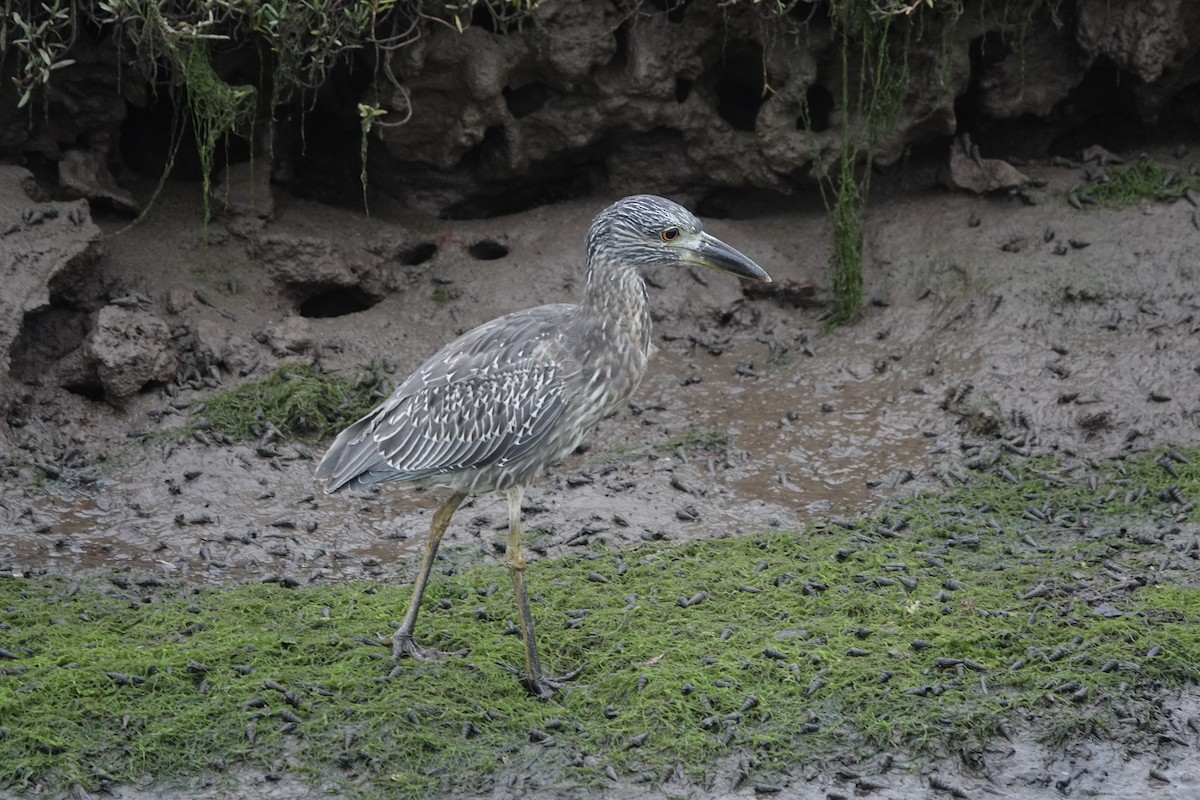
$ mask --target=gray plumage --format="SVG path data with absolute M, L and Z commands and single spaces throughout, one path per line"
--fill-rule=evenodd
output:
M 607 369 L 588 351 L 575 346 L 592 326 L 580 307 L 560 304 L 520 311 L 482 325 L 443 348 L 400 385 L 387 402 L 340 434 L 318 472 L 331 490 L 389 481 L 408 481 L 471 493 L 508 489 L 531 482 L 541 471 L 573 450 L 590 427 L 629 396 L 644 371 L 646 344 L 622 347 L 624 354 L 610 345 L 605 363 L 618 359 L 628 365 L 622 385 L 607 384 L 597 393 L 592 377 Z
M 519 508 L 521 491 L 551 465 L 573 451 L 597 422 L 622 406 L 639 385 L 651 353 L 651 322 L 640 267 L 662 264 L 696 264 L 767 282 L 771 278 L 748 258 L 703 231 L 702 223 L 683 207 L 659 197 L 641 195 L 623 199 L 601 212 L 592 223 L 587 240 L 586 284 L 582 303 L 546 305 L 506 315 L 480 326 L 448 344 L 407 378 L 383 404 L 339 434 L 315 472 L 328 492 L 397 480 L 448 489 L 454 493 L 435 518 L 426 555 L 429 563 L 451 514 L 465 495 L 490 491 L 508 491 L 510 512 L 510 561 L 515 586 L 525 561 L 514 567 L 513 544 L 519 549 Z M 395 655 L 424 655 L 411 641 L 412 626 L 428 570 L 418 580 Z M 526 683 L 541 696 L 546 693 L 529 622 L 522 626 L 526 647 Z M 523 599 L 523 576 L 517 589 L 519 606 Z

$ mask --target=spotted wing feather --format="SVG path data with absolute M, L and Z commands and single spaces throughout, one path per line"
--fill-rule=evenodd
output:
M 456 475 L 458 485 L 473 478 L 488 484 L 487 470 L 498 472 L 518 466 L 548 440 L 564 413 L 566 380 L 578 369 L 561 351 L 563 325 L 574 306 L 546 306 L 503 317 L 478 328 L 445 347 L 407 379 L 383 405 L 342 432 L 317 470 L 317 477 L 326 481 L 327 491 L 387 481 L 436 481 L 439 476 Z

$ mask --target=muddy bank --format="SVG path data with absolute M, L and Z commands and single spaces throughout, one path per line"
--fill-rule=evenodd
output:
M 1067 200 L 1081 170 L 1044 164 L 1023 168 L 1044 186 L 1036 195 L 973 199 L 934 190 L 932 172 L 916 167 L 879 181 L 868 224 L 866 315 L 855 326 L 822 333 L 826 216 L 810 202 L 737 219 L 708 219 L 709 229 L 762 263 L 783 286 L 816 284 L 814 308 L 808 291 L 751 298 L 719 274 L 663 273 L 648 276 L 659 350 L 632 405 L 601 424 L 585 452 L 568 459 L 527 494 L 525 514 L 533 558 L 570 554 L 582 546 L 730 536 L 857 514 L 898 493 L 955 485 L 967 472 L 992 469 L 998 456 L 1051 454 L 1086 471 L 1090 460 L 1197 444 L 1200 439 L 1200 309 L 1193 254 L 1199 237 L 1189 202 L 1077 210 Z M 361 496 L 326 498 L 311 479 L 321 443 L 239 443 L 174 435 L 216 391 L 297 360 L 352 374 L 366 363 L 400 377 L 452 336 L 505 310 L 571 298 L 579 288 L 583 230 L 607 198 L 593 198 L 493 220 L 447 223 L 384 207 L 368 219 L 283 196 L 261 238 L 246 239 L 219 224 L 202 231 L 193 187 L 173 186 L 145 222 L 124 232 L 121 218 L 97 219 L 106 236 L 90 277 L 167 324 L 183 367 L 177 380 L 113 400 L 58 384 L 52 358 L 29 370 L 3 432 L 10 456 L 0 487 L 0 569 L 12 576 L 114 574 L 134 584 L 183 578 L 209 584 L 273 581 L 291 586 L 369 578 L 395 585 L 406 582 L 436 499 L 394 487 Z M 1183 745 L 1088 736 L 1048 749 L 1036 719 L 971 762 L 910 771 L 903 756 L 850 767 L 843 756 L 781 778 L 782 795 L 819 791 L 901 798 L 927 790 L 1039 797 L 1050 788 L 1119 797 L 1150 788 L 1166 797 L 1190 797 L 1200 768 Z M 502 498 L 485 496 L 458 512 L 444 545 L 459 563 L 500 563 L 505 513 Z M 693 785 L 676 776 L 612 790 L 654 797 L 661 787 L 699 796 L 760 793 L 732 764 L 718 767 L 719 785 Z M 1162 700 L 1184 743 L 1197 699 L 1186 691 Z M 498 797 L 565 793 L 516 778 L 492 791 Z M 1153 155 L 1175 169 L 1189 169 L 1188 155 L 1173 148 Z M 219 796 L 207 777 L 188 790 L 195 797 Z M 256 790 L 275 780 L 247 773 L 236 780 Z M 308 792 L 285 780 L 269 791 L 288 797 Z
M 55 17 L 32 2 L 18 2 L 4 28 L 11 41 L 36 43 L 13 48 L 0 97 L 0 159 L 23 159 L 68 192 L 117 209 L 138 209 L 143 198 L 129 192 L 130 173 L 157 174 L 167 162 L 195 180 L 212 163 L 273 180 L 299 196 L 357 208 L 365 195 L 359 172 L 370 172 L 370 192 L 434 215 L 478 219 L 613 191 L 697 192 L 705 213 L 726 204 L 732 189 L 768 189 L 788 194 L 841 159 L 844 125 L 852 141 L 876 140 L 873 161 L 889 166 L 940 137 L 970 133 L 984 149 L 1032 157 L 1068 155 L 1099 140 L 1113 147 L 1154 126 L 1188 132 L 1195 129 L 1200 11 L 1180 0 L 980 0 L 872 7 L 843 0 L 773 5 L 747 2 L 559 2 L 542 6 L 390 4 L 382 9 L 353 8 L 340 15 L 302 4 L 269 11 L 224 4 L 207 18 L 185 3 L 168 3 L 152 21 L 100 8 Z M 874 113 L 857 99 L 859 62 L 889 86 Z M 268 193 L 259 190 L 254 215 L 270 216 Z M 192 29 L 206 30 L 204 51 L 193 50 Z M 195 113 L 199 134 L 175 122 Z M 239 202 L 256 197 L 233 181 Z M 890 47 L 875 47 L 886 28 Z
M 405 590 L 373 581 L 282 587 L 234 583 L 201 591 L 187 582 L 112 574 L 99 581 L 34 576 L 0 582 L 0 625 L 7 631 L 0 684 L 17 688 L 3 741 L 0 780 L 33 780 L 28 796 L 46 795 L 83 767 L 86 787 L 207 798 L 238 788 L 267 796 L 306 796 L 311 793 L 413 796 L 728 796 L 866 793 L 890 798 L 932 792 L 1038 797 L 1051 790 L 1121 797 L 1153 785 L 1167 796 L 1188 796 L 1196 784 L 1197 538 L 1198 450 L 1183 450 L 1165 462 L 1146 456 L 1089 467 L 1010 456 L 960 489 L 895 503 L 867 518 L 817 522 L 802 534 L 767 533 L 669 547 L 581 548 L 573 557 L 546 559 L 530 573 L 547 666 L 589 662 L 579 681 L 547 704 L 528 701 L 502 664 L 518 654 L 504 567 L 472 567 L 471 554 L 451 550 L 437 571 L 420 635 L 463 654 L 436 662 L 390 661 L 380 639 L 403 602 Z M 183 750 L 163 741 L 188 724 L 203 745 Z
M 1038 800 L 1050 796 L 1080 796 L 1119 800 L 1145 793 L 1167 800 L 1188 800 L 1200 792 L 1200 764 L 1181 747 L 1176 748 L 1174 768 L 1164 769 L 1164 758 L 1149 747 L 1131 753 L 1127 744 L 1101 740 L 1073 743 L 1054 759 L 1049 757 L 1038 730 L 1017 730 L 970 765 L 953 760 L 917 767 L 902 756 L 886 754 L 848 765 L 844 762 L 810 762 L 794 780 L 783 784 L 744 779 L 746 765 L 735 758 L 716 767 L 717 779 L 713 784 L 697 783 L 675 773 L 664 782 L 620 780 L 601 788 L 540 787 L 516 781 L 487 793 L 468 796 L 504 800 L 529 797 L 533 800 L 567 800 L 605 796 L 649 800 L 668 796 L 738 798 L 829 798 L 865 796 L 881 800 L 909 800 L 915 797 L 956 797 L 999 796 L 1016 800 Z M 228 796 L 230 785 L 237 784 L 240 791 L 265 800 L 313 800 L 328 796 L 335 782 L 313 784 L 292 775 L 236 770 L 219 778 L 207 777 L 180 790 L 193 800 L 219 800 Z M 153 800 L 162 796 L 158 787 L 123 786 L 118 793 L 123 800 Z M 1171 701 L 1182 715 L 1193 715 L 1200 707 L 1200 697 L 1191 693 Z
M 595 539 L 617 542 L 716 535 L 799 525 L 819 514 L 853 514 L 894 492 L 936 485 L 1003 452 L 1053 452 L 1080 460 L 1196 442 L 1200 408 L 1195 243 L 1189 203 L 1080 211 L 1063 201 L 1077 171 L 1047 166 L 1028 170 L 1046 185 L 1038 206 L 1014 198 L 968 199 L 933 189 L 889 193 L 886 184 L 871 212 L 866 273 L 869 308 L 860 324 L 823 335 L 823 308 L 792 307 L 788 297 L 748 298 L 732 279 L 691 273 L 648 275 L 660 353 L 630 407 L 602 424 L 584 454 L 572 458 L 529 492 L 528 525 L 543 531 L 534 549 L 549 552 Z M 203 376 L 144 391 L 115 405 L 53 385 L 26 383 L 6 431 L 13 463 L 3 484 L 5 525 L 13 532 L 0 551 L 6 570 L 125 568 L 220 579 L 278 573 L 300 580 L 390 574 L 390 563 L 417 545 L 435 501 L 391 486 L 371 498 L 324 498 L 310 478 L 320 446 L 282 442 L 276 449 L 163 435 L 193 417 L 211 393 L 296 359 L 349 374 L 371 362 L 400 377 L 453 336 L 494 315 L 534 303 L 568 300 L 579 289 L 582 233 L 602 198 L 486 221 L 444 223 L 381 208 L 373 219 L 285 198 L 263 239 L 246 241 L 215 225 L 205 232 L 194 225 L 195 195 L 180 186 L 139 226 L 106 238 L 93 277 L 120 296 L 135 294 L 187 344 L 180 358 L 211 361 Z M 781 286 L 821 283 L 826 235 L 824 214 L 812 208 L 777 211 L 746 219 L 709 219 L 709 227 L 770 269 Z M 501 499 L 484 496 L 458 517 L 448 540 L 490 558 L 504 518 Z M 380 298 L 368 307 L 331 316 L 312 313 L 313 298 L 357 288 Z M 263 241 L 295 241 L 329 252 L 303 275 L 295 258 L 266 258 Z M 414 265 L 379 257 L 425 245 L 432 254 Z M 115 219 L 101 222 L 110 235 L 124 227 Z M 895 184 L 921 180 L 901 173 Z

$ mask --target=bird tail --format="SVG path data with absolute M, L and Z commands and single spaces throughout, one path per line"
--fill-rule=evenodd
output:
M 315 474 L 316 479 L 325 483 L 325 493 L 331 493 L 362 484 L 375 483 L 370 474 L 374 468 L 379 466 L 382 459 L 373 436 L 376 410 L 365 416 L 341 432 L 317 466 Z

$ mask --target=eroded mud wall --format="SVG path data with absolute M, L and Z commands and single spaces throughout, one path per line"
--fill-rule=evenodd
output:
M 831 20 L 830 2 L 800 2 L 786 15 L 769 14 L 751 3 L 554 0 L 531 17 L 502 24 L 479 9 L 461 33 L 452 25 L 426 21 L 409 43 L 384 51 L 363 48 L 335 62 L 322 86 L 299 94 L 273 93 L 274 58 L 258 41 L 222 41 L 210 46 L 211 64 L 224 82 L 257 87 L 259 122 L 221 148 L 217 164 L 272 156 L 275 181 L 307 197 L 344 204 L 361 203 L 361 104 L 386 112 L 368 136 L 369 186 L 423 210 L 450 216 L 488 216 L 603 189 L 677 191 L 725 187 L 789 188 L 837 159 L 844 123 L 856 130 L 870 124 L 843 103 L 842 39 Z M 969 0 L 960 7 L 946 2 L 893 21 L 889 57 L 904 70 L 899 116 L 880 132 L 875 161 L 890 165 L 910 149 L 955 133 L 969 132 L 977 143 L 1028 156 L 1120 128 L 1200 117 L 1200 5 L 1182 0 Z M 119 185 L 127 169 L 154 174 L 169 158 L 185 93 L 169 91 L 180 78 L 164 63 L 148 80 L 144 61 L 120 29 L 81 29 L 69 55 L 75 58 L 22 110 L 9 80 L 0 91 L 0 157 L 20 161 L 70 192 L 130 206 Z M 186 124 L 174 161 L 176 176 L 196 179 L 200 169 Z M 93 170 L 63 169 L 64 158 L 81 149 Z M 14 55 L 3 62 L 9 78 L 20 62 Z M 850 79 L 856 81 L 857 54 L 851 44 Z M 272 108 L 271 97 L 292 97 Z

